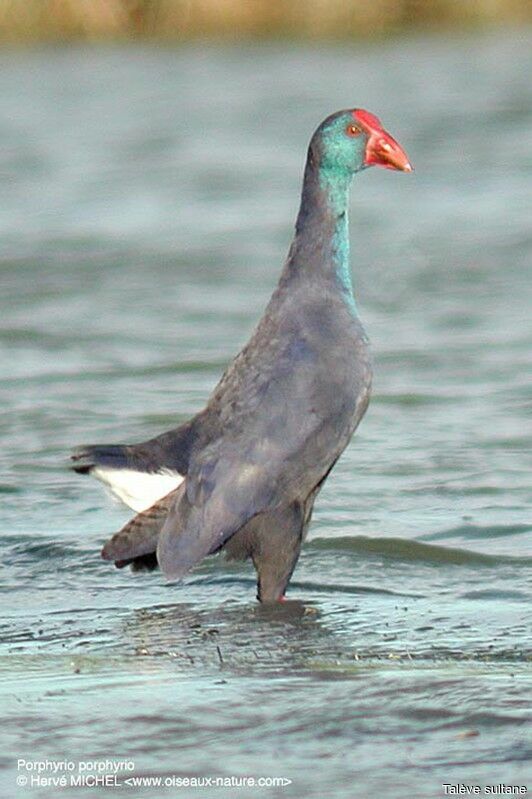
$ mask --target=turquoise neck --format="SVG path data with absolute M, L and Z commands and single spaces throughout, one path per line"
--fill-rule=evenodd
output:
M 331 254 L 337 279 L 344 295 L 345 300 L 349 308 L 356 314 L 357 310 L 354 296 L 350 264 L 350 248 L 348 211 L 349 191 L 352 175 L 339 171 L 331 171 L 324 169 L 319 169 L 319 183 L 325 195 L 327 205 L 331 212 L 334 219 L 334 231 L 331 243 Z
M 314 275 L 318 279 L 334 285 L 335 290 L 340 294 L 350 312 L 356 316 L 356 309 L 350 270 L 348 216 L 348 196 L 352 174 L 340 169 L 328 168 L 317 158 L 310 146 L 305 171 L 300 209 L 296 223 L 296 233 L 285 269 L 286 276 Z

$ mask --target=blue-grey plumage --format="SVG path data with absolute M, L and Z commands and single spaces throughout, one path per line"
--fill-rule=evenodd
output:
M 353 174 L 372 164 L 411 172 L 406 155 L 373 115 L 361 110 L 348 110 L 328 116 L 315 133 L 309 147 L 296 231 L 279 283 L 251 339 L 225 372 L 204 409 L 183 426 L 142 444 L 83 447 L 74 454 L 74 468 L 80 473 L 93 473 L 140 513 L 105 545 L 102 555 L 121 566 L 130 563 L 136 568 L 160 566 L 168 579 L 179 579 L 206 556 L 223 548 L 231 558 L 252 558 L 258 573 L 258 596 L 263 602 L 282 598 L 297 560 L 317 493 L 363 417 L 369 401 L 372 372 L 367 340 L 356 310 L 349 268 L 348 191 Z

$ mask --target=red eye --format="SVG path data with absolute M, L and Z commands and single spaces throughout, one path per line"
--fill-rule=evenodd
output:
M 359 135 L 363 132 L 362 131 L 358 126 L 354 125 L 349 125 L 346 130 L 347 134 L 350 136 L 354 137 Z

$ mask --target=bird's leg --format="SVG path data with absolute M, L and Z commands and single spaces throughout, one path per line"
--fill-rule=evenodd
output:
M 285 601 L 285 591 L 299 557 L 302 537 L 303 515 L 299 503 L 291 506 L 278 509 L 274 512 L 262 515 L 257 520 L 257 525 L 254 531 L 252 557 L 258 576 L 258 584 L 257 599 L 263 603 L 281 601 Z

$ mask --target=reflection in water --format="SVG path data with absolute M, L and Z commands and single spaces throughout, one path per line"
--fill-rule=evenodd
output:
M 187 603 L 134 611 L 131 617 L 125 619 L 122 637 L 122 647 L 128 640 L 137 655 L 170 657 L 188 671 L 193 667 L 221 668 L 230 673 L 248 671 L 255 675 L 258 671 L 289 672 L 295 668 L 304 668 L 309 656 L 333 648 L 334 633 L 320 625 L 320 611 L 299 601 L 287 602 L 268 605 L 247 606 L 227 604 L 208 610 Z

